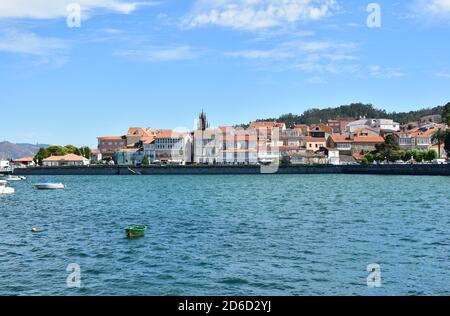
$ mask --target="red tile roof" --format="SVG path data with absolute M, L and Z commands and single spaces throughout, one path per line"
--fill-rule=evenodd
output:
M 76 155 L 74 154 L 67 154 L 69 155 L 61 156 L 52 156 L 42 160 L 45 162 L 48 161 L 82 161 L 86 159 L 85 157 Z
M 355 143 L 384 143 L 385 141 L 385 139 L 383 137 L 379 136 L 375 137 L 355 137 L 353 141 Z
M 31 162 L 35 159 L 32 157 L 25 157 L 23 158 L 15 159 L 14 162 L 23 162 L 28 163 L 26 162 Z
M 342 135 L 334 134 L 330 136 L 334 143 L 384 143 L 384 138 L 380 136 L 374 137 L 358 137 L 350 138 L 349 135 Z
M 103 137 L 98 137 L 99 140 L 108 141 L 119 141 L 124 139 L 124 136 L 105 136 Z
M 174 138 L 178 139 L 179 138 L 183 138 L 186 134 L 187 133 L 183 133 L 172 130 L 157 130 L 155 138 L 158 139 L 167 138 L 169 139 Z

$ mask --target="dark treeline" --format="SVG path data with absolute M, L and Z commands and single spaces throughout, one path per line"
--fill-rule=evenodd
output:
M 321 122 L 326 123 L 329 119 L 344 118 L 353 118 L 357 119 L 361 117 L 372 118 L 381 118 L 392 119 L 397 122 L 404 124 L 411 122 L 417 122 L 421 117 L 434 114 L 440 114 L 443 112 L 444 106 L 439 106 L 432 108 L 423 109 L 415 111 L 405 112 L 387 112 L 384 110 L 376 109 L 372 104 L 354 103 L 349 105 L 343 105 L 335 108 L 317 109 L 311 109 L 306 111 L 300 115 L 293 114 L 291 113 L 282 115 L 278 118 L 261 119 L 257 121 L 271 121 L 284 122 L 288 127 L 292 127 L 295 124 L 316 124 Z

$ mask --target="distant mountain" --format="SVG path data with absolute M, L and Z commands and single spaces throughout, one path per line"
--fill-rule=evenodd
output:
M 311 109 L 306 111 L 300 115 L 292 114 L 292 113 L 283 115 L 278 118 L 264 119 L 259 121 L 277 121 L 286 123 L 286 125 L 291 126 L 295 124 L 316 124 L 321 122 L 326 123 L 328 120 L 338 118 L 354 118 L 356 119 L 361 117 L 372 118 L 383 118 L 392 119 L 397 122 L 404 124 L 411 122 L 417 122 L 421 117 L 433 114 L 441 114 L 444 108 L 443 106 L 438 106 L 433 108 L 423 109 L 415 111 L 405 112 L 394 112 L 390 113 L 383 110 L 377 109 L 371 104 L 354 103 L 349 105 L 344 105 L 335 108 L 319 109 Z
M 5 141 L 0 143 L 0 159 L 4 160 L 5 159 L 16 159 L 24 157 L 34 157 L 41 147 L 49 147 L 46 145 L 20 144 L 16 144 L 9 142 Z
M 45 144 L 37 144 L 21 143 L 16 143 L 17 146 L 24 146 L 29 147 L 29 146 L 33 147 L 34 146 L 40 148 L 46 148 L 50 146 L 51 145 Z

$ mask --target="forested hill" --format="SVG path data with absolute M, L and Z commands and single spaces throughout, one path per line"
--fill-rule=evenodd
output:
M 326 123 L 329 119 L 344 118 L 358 118 L 362 117 L 371 118 L 386 118 L 391 119 L 402 124 L 418 121 L 421 117 L 433 114 L 441 114 L 443 110 L 444 106 L 439 106 L 431 108 L 408 112 L 393 112 L 389 113 L 384 110 L 377 109 L 371 104 L 354 103 L 349 105 L 343 105 L 337 108 L 317 109 L 311 109 L 306 111 L 300 115 L 296 115 L 291 113 L 283 115 L 278 118 L 262 119 L 258 121 L 277 121 L 286 123 L 288 127 L 297 124 L 314 124 L 322 122 Z

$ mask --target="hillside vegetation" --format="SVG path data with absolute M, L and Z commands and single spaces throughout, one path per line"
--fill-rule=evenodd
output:
M 326 123 L 329 119 L 344 118 L 353 118 L 357 119 L 361 117 L 372 118 L 384 118 L 391 119 L 402 124 L 418 121 L 421 117 L 433 114 L 440 114 L 444 111 L 444 106 L 439 106 L 432 108 L 423 109 L 415 111 L 405 112 L 387 112 L 387 111 L 375 108 L 372 104 L 355 103 L 348 105 L 343 105 L 335 108 L 317 109 L 311 109 L 306 111 L 300 115 L 293 114 L 291 113 L 282 115 L 278 118 L 262 119 L 258 121 L 273 121 L 284 122 L 289 127 L 295 124 L 316 124 L 322 122 Z

